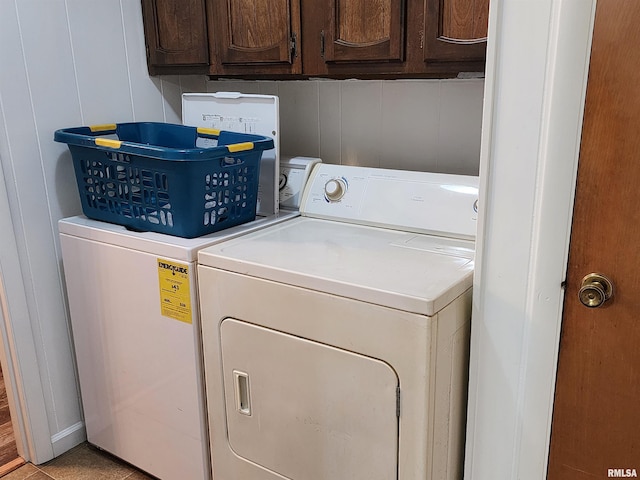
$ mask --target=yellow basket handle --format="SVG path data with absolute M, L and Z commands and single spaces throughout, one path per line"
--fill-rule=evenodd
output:
M 209 137 L 213 137 L 217 138 L 220 134 L 220 130 L 218 129 L 209 128 L 201 127 L 197 127 L 197 133 L 200 135 Z
M 235 153 L 239 152 L 252 150 L 255 146 L 253 142 L 242 142 L 240 143 L 226 145 L 227 149 L 231 153 Z M 201 127 L 197 127 L 197 133 L 202 136 L 218 138 L 221 131 L 217 129 Z
M 114 124 L 101 124 L 99 125 L 93 125 L 89 126 L 90 131 L 93 132 L 115 132 L 118 125 Z
M 234 153 L 239 152 L 251 150 L 255 147 L 253 142 L 241 142 L 243 143 L 239 143 L 227 145 L 227 148 L 230 153 Z
M 101 146 L 115 149 L 119 149 L 122 145 L 122 141 L 113 139 L 101 138 L 95 138 L 95 143 L 97 146 Z

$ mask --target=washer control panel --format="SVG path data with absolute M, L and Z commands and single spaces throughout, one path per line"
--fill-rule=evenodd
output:
M 311 173 L 313 166 L 321 162 L 321 159 L 312 157 L 285 157 L 283 156 L 280 161 L 279 192 L 279 202 L 281 208 L 299 209 L 301 200 L 302 193 Z
M 475 176 L 456 175 L 325 164 L 317 164 L 314 169 L 306 187 L 300 209 L 303 216 L 314 217 L 424 233 L 432 233 L 462 238 L 475 238 L 479 178 Z
M 343 177 L 339 178 L 335 178 L 328 180 L 325 184 L 325 197 L 328 201 L 333 202 L 339 201 L 344 196 L 347 191 L 348 187 L 348 181 Z

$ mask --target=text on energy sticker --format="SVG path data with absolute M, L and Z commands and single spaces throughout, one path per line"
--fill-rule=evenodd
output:
M 160 307 L 162 315 L 168 317 L 190 324 L 192 323 L 192 316 L 189 277 L 189 266 L 159 258 L 157 259 L 160 296 Z

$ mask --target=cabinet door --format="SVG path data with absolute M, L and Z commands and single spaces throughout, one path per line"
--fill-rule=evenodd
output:
M 425 62 L 442 61 L 471 62 L 484 62 L 485 56 L 488 19 L 489 0 L 425 0 L 424 47 L 424 58 Z
M 406 46 L 406 0 L 315 0 L 303 3 L 303 51 L 304 73 L 310 75 L 349 76 L 361 76 L 395 74 L 401 74 L 406 72 L 405 50 Z
M 211 56 L 217 61 L 212 62 L 210 74 L 254 75 L 259 74 L 291 74 L 302 73 L 301 62 L 298 52 L 298 43 L 300 39 L 300 0 L 208 0 L 210 47 Z
M 321 32 L 324 43 L 324 58 L 326 62 L 357 61 L 402 61 L 404 49 L 404 2 L 396 0 L 329 0 L 324 7 L 326 29 Z
M 205 7 L 204 0 L 142 0 L 143 19 L 147 51 L 148 66 L 150 74 L 169 73 L 203 73 L 207 71 L 209 59 Z

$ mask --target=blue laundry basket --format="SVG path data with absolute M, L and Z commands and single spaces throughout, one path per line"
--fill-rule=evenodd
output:
M 134 230 L 158 232 L 186 238 L 193 238 L 244 223 L 255 219 L 260 163 L 263 151 L 274 148 L 273 139 L 264 136 L 154 122 L 136 122 L 60 129 L 55 132 L 53 140 L 67 144 L 72 156 L 83 212 L 89 218 L 122 225 Z

